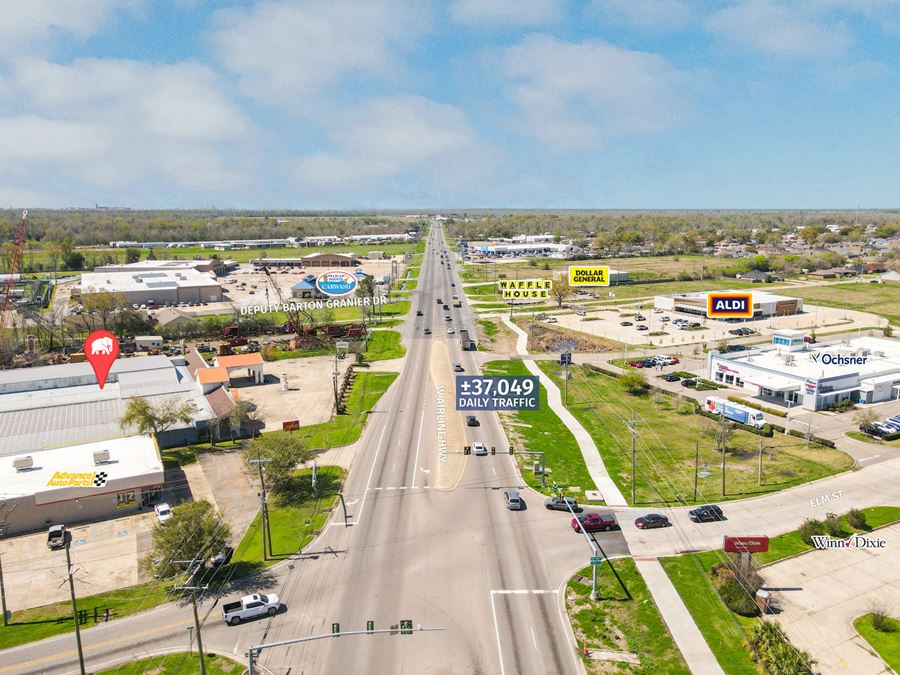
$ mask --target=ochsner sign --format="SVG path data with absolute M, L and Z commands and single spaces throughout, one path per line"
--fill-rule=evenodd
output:
M 356 290 L 358 283 L 357 279 L 354 275 L 344 271 L 328 271 L 319 275 L 316 279 L 315 284 L 317 289 L 328 296 L 335 297 L 347 296 Z

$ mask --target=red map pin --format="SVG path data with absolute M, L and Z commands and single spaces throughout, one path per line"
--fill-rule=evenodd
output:
M 116 337 L 112 333 L 101 330 L 92 332 L 84 342 L 84 353 L 95 373 L 99 385 L 102 390 L 108 373 L 119 352 L 119 344 Z

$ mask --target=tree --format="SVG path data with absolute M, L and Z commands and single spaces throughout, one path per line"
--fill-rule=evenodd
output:
M 188 566 L 182 563 L 172 562 L 177 560 L 186 561 L 194 560 L 203 561 L 220 552 L 230 540 L 230 528 L 219 513 L 205 500 L 180 503 L 172 509 L 172 517 L 163 523 L 157 523 L 152 530 L 153 542 L 151 550 L 142 562 L 143 569 L 155 578 L 169 577 L 184 571 Z
M 129 307 L 128 299 L 124 294 L 105 291 L 97 292 L 83 292 L 91 289 L 83 289 L 81 300 L 83 311 L 78 317 L 88 331 L 100 329 L 109 330 L 116 314 L 119 310 Z
M 193 417 L 197 410 L 193 403 L 189 401 L 181 401 L 175 397 L 164 400 L 156 404 L 151 403 L 145 397 L 135 397 L 130 400 L 120 421 L 120 427 L 124 430 L 135 426 L 140 434 L 152 433 L 156 437 L 177 423 L 185 425 L 193 423 Z
M 239 400 L 229 414 L 230 427 L 232 440 L 234 440 L 235 430 L 241 435 L 245 426 L 250 428 L 251 434 L 256 437 L 258 430 L 264 426 L 264 416 L 262 412 L 252 404 L 247 401 Z
M 126 248 L 126 264 L 132 264 L 138 262 L 140 259 L 140 250 L 136 248 Z
M 65 265 L 67 269 L 77 271 L 83 269 L 85 259 L 83 254 L 78 251 L 74 251 L 65 258 Z
M 879 414 L 874 410 L 870 408 L 864 408 L 856 412 L 853 418 L 853 423 L 861 427 L 869 427 L 880 419 Z
M 558 307 L 562 307 L 563 303 L 572 293 L 572 289 L 569 284 L 567 279 L 562 279 L 558 281 L 554 281 L 551 293 L 557 302 Z
M 252 440 L 243 451 L 244 460 L 249 464 L 250 460 L 263 459 L 272 460 L 262 465 L 268 489 L 273 493 L 277 493 L 281 486 L 284 479 L 300 464 L 310 460 L 315 456 L 316 452 L 308 447 L 307 438 L 301 433 L 275 432 L 262 435 Z
M 620 376 L 619 380 L 627 392 L 633 395 L 638 395 L 644 393 L 649 387 L 646 377 L 642 372 L 634 370 L 629 370 Z

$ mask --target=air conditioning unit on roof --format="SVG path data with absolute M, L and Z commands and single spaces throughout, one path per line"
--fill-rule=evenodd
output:
M 30 456 L 22 456 L 14 458 L 13 463 L 14 468 L 18 471 L 23 471 L 32 468 L 34 464 L 33 461 L 33 457 L 29 455 Z
M 108 449 L 93 451 L 93 461 L 95 465 L 103 464 L 109 462 L 110 458 L 110 453 Z

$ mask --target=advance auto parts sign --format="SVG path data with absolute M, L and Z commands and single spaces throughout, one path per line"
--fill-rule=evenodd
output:
M 336 297 L 346 296 L 352 293 L 356 290 L 358 283 L 357 279 L 353 274 L 342 271 L 327 271 L 317 276 L 315 284 L 319 291 L 329 296 Z
M 61 471 L 56 471 L 47 484 L 48 487 L 104 487 L 108 478 L 107 472 L 103 471 L 97 472 L 93 471 L 89 472 L 77 473 Z

